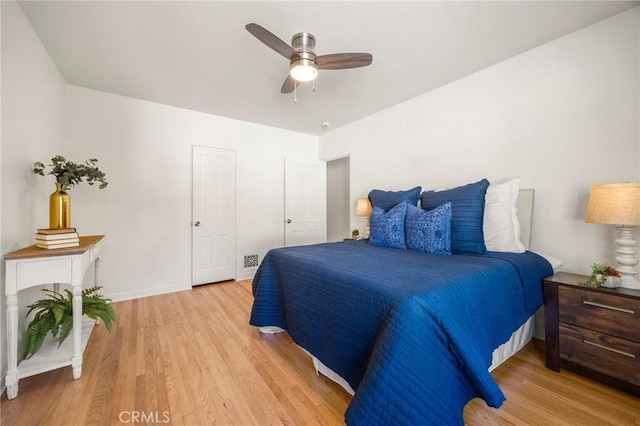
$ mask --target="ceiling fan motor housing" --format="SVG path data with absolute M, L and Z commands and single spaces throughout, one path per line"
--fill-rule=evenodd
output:
M 316 39 L 312 34 L 305 32 L 301 32 L 294 35 L 291 42 L 293 48 L 300 53 L 302 51 L 309 51 L 313 52 L 313 48 L 315 47 Z
M 315 46 L 315 38 L 312 34 L 303 32 L 293 35 L 291 43 L 293 48 L 298 53 L 298 57 L 293 58 L 290 62 L 291 77 L 299 81 L 310 81 L 316 78 L 317 74 L 317 68 L 316 55 L 313 49 Z

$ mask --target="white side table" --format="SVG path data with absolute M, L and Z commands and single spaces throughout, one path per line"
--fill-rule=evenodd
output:
M 82 291 L 83 277 L 89 266 L 95 262 L 94 283 L 99 283 L 98 276 L 100 261 L 100 252 L 103 235 L 80 237 L 80 246 L 50 250 L 38 248 L 35 245 L 9 253 L 5 255 L 5 289 L 7 312 L 7 348 L 8 370 L 6 376 L 7 395 L 10 400 L 17 396 L 19 379 L 70 365 L 72 366 L 74 379 L 80 378 L 82 373 L 83 352 L 95 321 L 88 318 L 82 318 Z M 32 357 L 17 364 L 18 354 L 18 292 L 24 289 L 45 284 L 61 284 L 72 284 L 73 302 L 73 328 L 71 341 L 67 340 L 60 346 L 48 336 L 40 350 Z

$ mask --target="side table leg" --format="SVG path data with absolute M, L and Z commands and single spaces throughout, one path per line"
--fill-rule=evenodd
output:
M 100 257 L 96 257 L 96 258 L 94 262 L 94 281 L 92 285 L 97 286 L 101 285 L 100 280 L 100 275 L 101 261 Z M 95 323 L 100 325 L 100 319 L 97 319 Z
M 82 287 L 81 283 L 75 283 L 72 285 L 73 299 L 72 303 L 73 305 L 73 354 L 72 358 L 73 378 L 76 380 L 80 378 L 82 373 L 83 354 L 82 353 L 82 319 L 83 315 L 82 308 Z
M 100 281 L 101 257 L 97 257 L 94 262 L 94 285 L 101 285 Z
M 17 367 L 18 341 L 18 298 L 16 294 L 7 296 L 7 343 L 8 365 L 8 370 L 6 376 L 7 395 L 8 399 L 14 399 L 18 394 L 18 371 Z

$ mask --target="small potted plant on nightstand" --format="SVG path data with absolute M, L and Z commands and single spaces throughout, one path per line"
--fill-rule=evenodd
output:
M 353 229 L 351 233 L 351 236 L 353 240 L 357 240 L 358 239 L 360 234 L 358 229 Z
M 580 285 L 591 288 L 598 288 L 602 286 L 604 287 L 613 288 L 620 286 L 621 280 L 621 274 L 616 269 L 605 264 L 600 264 L 594 263 L 592 266 L 592 273 L 588 279 Z

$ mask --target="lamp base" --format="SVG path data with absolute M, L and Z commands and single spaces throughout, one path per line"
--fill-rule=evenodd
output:
M 629 226 L 620 226 L 616 227 L 617 235 L 615 242 L 617 246 L 616 255 L 616 260 L 619 265 L 617 269 L 622 274 L 620 287 L 635 289 L 640 289 L 640 282 L 635 277 L 639 272 L 634 268 L 638 263 L 637 253 L 635 249 L 637 242 L 635 238 L 635 227 Z
M 621 281 L 620 288 L 624 288 L 640 290 L 640 280 L 638 280 L 632 277 L 630 277 L 624 276 Z

